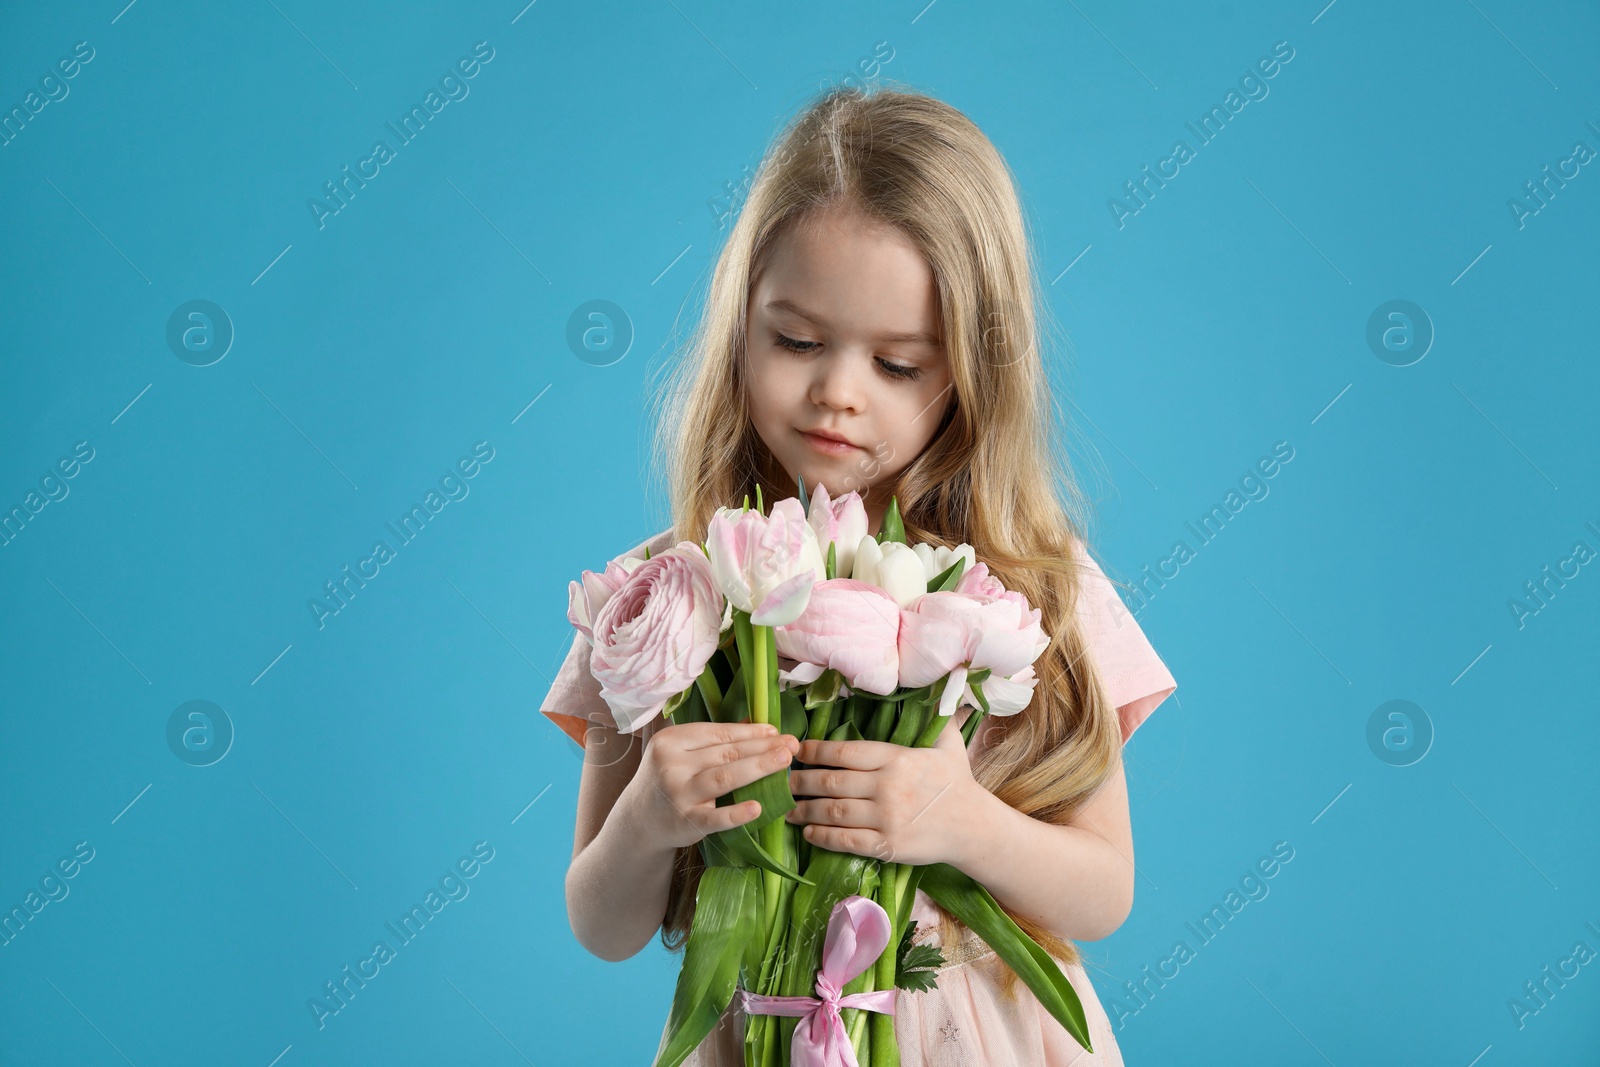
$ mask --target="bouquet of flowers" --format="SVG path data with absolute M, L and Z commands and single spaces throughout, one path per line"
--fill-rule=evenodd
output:
M 855 492 L 833 501 L 821 486 L 808 502 L 802 480 L 798 496 L 764 506 L 718 509 L 703 544 L 685 540 L 651 558 L 619 560 L 570 584 L 569 619 L 592 644 L 591 667 L 621 732 L 634 733 L 659 713 L 674 722 L 765 722 L 801 739 L 872 740 L 916 747 L 932 747 L 958 706 L 974 708 L 960 730 L 969 746 L 983 714 L 1015 715 L 1029 703 L 1036 679 L 1032 665 L 1048 645 L 1037 610 L 990 575 L 969 546 L 908 545 L 895 500 L 876 536 L 868 534 L 865 507 Z M 758 800 L 759 817 L 701 840 L 704 870 L 667 1027 L 654 1067 L 679 1067 L 737 996 L 746 1015 L 745 1067 L 898 1067 L 893 1013 L 895 989 L 932 989 L 943 957 L 936 948 L 912 944 L 911 902 L 918 887 L 984 939 L 1086 1050 L 1092 1051 L 1080 1000 L 1054 960 L 1007 916 L 983 886 L 949 864 L 909 865 L 815 847 L 783 818 L 796 807 L 785 768 L 717 799 L 719 805 Z

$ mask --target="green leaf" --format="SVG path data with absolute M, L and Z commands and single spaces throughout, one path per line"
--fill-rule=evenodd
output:
M 791 735 L 803 740 L 807 735 L 808 717 L 797 690 L 782 690 L 780 697 L 781 723 L 780 729 L 782 733 Z
M 684 723 L 709 721 L 709 716 L 699 682 L 687 689 L 680 703 L 671 716 L 673 723 Z
M 758 868 L 792 881 L 808 884 L 810 879 L 769 854 L 751 830 L 752 822 L 708 835 L 701 842 L 702 854 L 708 867 Z
M 722 722 L 744 722 L 750 720 L 743 671 L 738 671 L 724 693 L 722 703 L 715 721 Z
M 803 475 L 797 475 L 797 482 L 798 490 L 797 495 L 803 512 L 809 514 L 810 506 L 804 483 Z
M 898 949 L 895 984 L 897 988 L 915 991 L 926 991 L 934 989 L 937 984 L 937 969 L 947 962 L 938 946 L 924 944 L 915 946 L 912 942 L 913 935 L 919 924 L 915 920 L 907 924 Z
M 828 736 L 827 740 L 864 740 L 865 738 L 853 720 L 847 719 L 832 729 Z
M 897 928 L 902 928 L 911 921 L 910 916 L 914 904 L 916 891 L 919 887 L 924 867 L 920 866 L 912 866 L 908 877 L 898 913 L 893 919 Z
M 929 896 L 982 938 L 1031 990 L 1040 1002 L 1086 1051 L 1093 1052 L 1081 1001 L 1059 964 L 1008 916 L 984 887 L 960 870 L 947 864 L 928 864 L 923 871 L 921 887 Z
M 797 806 L 789 786 L 789 770 L 786 766 L 753 782 L 736 788 L 717 798 L 716 804 L 720 807 L 756 799 L 761 805 L 760 814 L 753 820 L 742 825 L 753 834 L 770 823 L 780 820 Z
M 708 867 L 702 874 L 696 897 L 696 906 L 666 1029 L 652 1067 L 678 1067 L 714 1028 L 732 1000 L 748 943 L 760 940 L 761 877 L 752 868 Z
M 836 547 L 835 542 L 829 541 L 827 557 L 825 563 L 825 578 L 830 580 L 838 577 L 837 571 Z
M 809 711 L 822 704 L 837 700 L 843 684 L 843 675 L 836 669 L 830 668 L 825 670 L 812 682 L 806 688 L 805 706 Z
M 881 543 L 891 542 L 906 543 L 903 524 L 898 504 L 897 496 L 891 498 L 891 503 L 882 523 L 876 539 Z
M 960 580 L 965 570 L 966 560 L 964 556 L 959 556 L 952 564 L 927 582 L 927 592 L 946 591 L 953 590 Z
M 667 699 L 661 713 L 663 717 L 671 719 L 675 722 L 683 720 L 675 719 L 675 713 L 687 700 L 696 687 L 692 686 L 687 689 L 675 694 Z

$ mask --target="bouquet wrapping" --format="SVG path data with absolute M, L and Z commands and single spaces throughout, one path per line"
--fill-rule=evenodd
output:
M 916 747 L 933 746 L 959 706 L 974 708 L 960 730 L 968 746 L 984 714 L 1015 715 L 1029 703 L 1036 680 L 1032 666 L 1049 641 L 1025 596 L 1005 589 L 968 546 L 907 545 L 896 500 L 874 536 L 858 493 L 831 500 L 821 485 L 808 501 L 802 480 L 797 497 L 716 511 L 702 545 L 686 540 L 652 557 L 619 559 L 570 583 L 568 620 L 592 643 L 591 668 L 621 732 L 634 733 L 659 714 L 675 722 L 766 722 L 800 739 L 872 740 Z M 913 944 L 912 902 L 918 888 L 983 938 L 1084 1048 L 1092 1051 L 1080 998 L 1053 959 L 1011 920 L 982 886 L 949 864 L 912 865 L 815 847 L 785 817 L 796 805 L 785 768 L 717 799 L 718 806 L 757 799 L 761 813 L 750 822 L 706 836 L 699 845 L 705 865 L 667 1027 L 653 1067 L 679 1067 L 736 999 L 746 1015 L 745 1067 L 898 1067 L 893 1013 L 895 990 L 933 989 L 943 957 L 935 947 Z

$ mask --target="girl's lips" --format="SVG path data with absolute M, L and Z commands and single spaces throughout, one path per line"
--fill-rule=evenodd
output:
M 804 440 L 814 449 L 827 455 L 834 456 L 846 455 L 858 449 L 857 445 L 824 437 L 802 430 L 800 433 Z

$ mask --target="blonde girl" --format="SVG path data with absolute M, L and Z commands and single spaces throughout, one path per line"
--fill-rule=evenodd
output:
M 802 742 L 753 724 L 664 724 L 659 717 L 635 735 L 620 734 L 588 668 L 588 642 L 577 638 L 541 710 L 585 747 L 572 862 L 566 881 L 569 921 L 579 941 L 596 956 L 617 962 L 638 953 L 658 931 L 667 948 L 680 951 L 692 922 L 702 836 L 756 817 L 756 802 L 717 808 L 715 797 L 800 759 L 790 784 L 799 804 L 789 818 L 818 846 L 912 863 L 949 862 L 973 876 L 1055 958 L 1083 1001 L 1095 1053 L 1086 1054 L 991 950 L 919 891 L 913 909 L 919 939 L 939 945 L 947 960 L 933 991 L 897 994 L 895 1016 L 903 1067 L 1121 1064 L 1115 1036 L 1073 942 L 1104 939 L 1121 925 L 1133 905 L 1135 867 L 1121 748 L 1176 683 L 1086 549 L 1083 502 L 1069 468 L 1039 341 L 1040 300 L 1024 220 L 1009 169 L 991 142 L 956 108 L 914 91 L 830 90 L 799 114 L 769 149 L 714 269 L 703 316 L 660 399 L 657 454 L 668 458 L 673 524 L 626 554 L 702 538 L 716 508 L 795 495 L 797 482 L 864 497 L 873 534 L 896 495 L 909 541 L 971 546 L 1005 587 L 1025 594 L 1051 638 L 1031 703 L 1016 717 L 985 716 L 968 750 L 949 727 L 943 744 L 919 751 L 870 741 Z M 732 1007 L 688 1062 L 694 1067 L 740 1067 L 744 1018 Z

